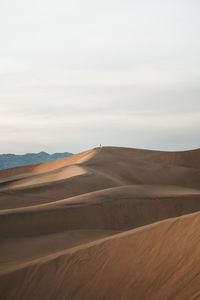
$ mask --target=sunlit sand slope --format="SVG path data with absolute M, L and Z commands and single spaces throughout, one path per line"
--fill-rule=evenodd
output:
M 160 299 L 168 299 L 187 300 L 200 298 L 200 266 L 199 262 L 200 244 L 200 213 L 167 220 L 133 230 L 108 238 L 56 254 L 43 259 L 39 259 L 12 272 L 1 275 L 1 295 L 2 299 L 104 299 L 134 299 L 139 300 Z

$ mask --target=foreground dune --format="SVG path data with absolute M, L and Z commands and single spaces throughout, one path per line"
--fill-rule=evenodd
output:
M 200 299 L 200 266 L 198 260 L 200 253 L 200 214 L 200 150 L 177 152 L 163 152 L 123 148 L 105 147 L 91 150 L 60 160 L 37 165 L 16 168 L 0 171 L 0 287 L 0 299 L 163 299 Z
M 199 262 L 200 244 L 200 213 L 167 220 L 137 229 L 95 242 L 53 255 L 49 256 L 44 259 L 38 259 L 12 272 L 1 275 L 1 299 L 122 299 L 178 299 L 187 300 L 200 298 L 200 266 Z

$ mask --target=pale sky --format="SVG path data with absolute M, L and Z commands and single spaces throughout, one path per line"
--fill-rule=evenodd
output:
M 46 151 L 51 153 L 68 151 L 75 153 L 100 145 L 108 145 L 167 150 L 182 150 L 200 147 L 200 0 L 72 0 L 0 0 L 0 153 L 18 153 Z

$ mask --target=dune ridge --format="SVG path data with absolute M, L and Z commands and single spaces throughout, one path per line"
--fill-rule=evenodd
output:
M 103 147 L 90 150 L 59 160 L 31 166 L 19 167 L 0 171 L 0 298 L 5 299 L 160 299 L 200 299 L 200 266 L 197 261 L 200 250 L 199 218 L 200 204 L 200 149 L 178 152 L 166 152 L 114 147 Z

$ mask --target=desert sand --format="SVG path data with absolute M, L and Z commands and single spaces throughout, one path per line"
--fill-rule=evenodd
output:
M 86 151 L 67 158 L 41 164 L 14 168 L 0 171 L 0 299 L 44 299 L 78 299 L 108 299 L 169 300 L 173 299 L 188 300 L 200 300 L 200 149 L 180 152 L 166 152 L 114 147 L 103 147 Z

